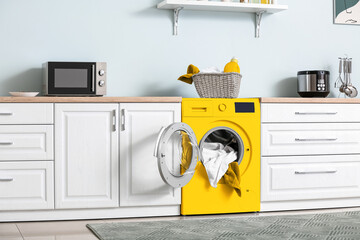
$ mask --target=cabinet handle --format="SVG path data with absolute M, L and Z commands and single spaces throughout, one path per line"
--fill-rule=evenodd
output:
M 13 178 L 0 178 L 0 182 L 10 182 L 14 180 Z
M 116 110 L 113 110 L 113 129 L 114 133 L 116 130 L 117 121 Z
M 305 139 L 305 138 L 303 139 L 299 138 L 295 138 L 295 141 L 303 142 L 310 141 L 335 141 L 338 139 L 336 138 L 332 138 L 316 139 Z
M 295 112 L 295 115 L 335 115 L 339 112 Z
M 5 146 L 13 145 L 13 142 L 0 142 L 0 145 Z
M 121 130 L 124 131 L 125 131 L 125 109 L 122 109 L 121 112 Z
M 0 113 L 0 116 L 12 116 L 14 114 L 12 113 L 8 112 L 10 113 Z
M 298 174 L 333 174 L 337 172 L 337 170 L 328 170 L 326 171 L 296 171 L 293 173 Z

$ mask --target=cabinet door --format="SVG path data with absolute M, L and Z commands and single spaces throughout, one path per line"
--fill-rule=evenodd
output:
M 159 132 L 162 127 L 166 127 L 172 123 L 181 121 L 181 103 L 130 103 L 128 104 L 120 104 L 121 114 L 120 153 L 120 206 L 177 205 L 181 203 L 181 189 L 176 189 L 171 187 L 164 182 L 160 176 L 157 164 L 157 158 L 153 156 L 155 145 Z
M 261 103 L 261 117 L 263 123 L 296 123 L 294 122 L 304 123 L 331 122 L 333 123 L 340 122 L 360 122 L 360 104 L 322 104 L 287 103 Z
M 0 162 L 0 211 L 7 210 L 26 210 L 49 209 L 54 209 L 53 163 L 52 161 L 28 161 L 24 162 L 20 161 L 12 162 Z
M 279 123 L 277 124 L 262 124 L 261 146 L 262 150 L 262 156 L 283 156 L 310 155 L 333 154 L 360 154 L 360 123 L 301 123 L 283 124 Z
M 347 198 L 360 197 L 360 155 L 340 155 L 326 156 L 302 156 L 284 157 L 280 156 L 272 157 L 262 157 L 261 168 L 261 202 L 274 201 L 289 201 L 298 200 Z
M 0 125 L 0 161 L 25 160 L 54 160 L 53 143 L 53 125 Z
M 118 131 L 116 119 L 118 112 L 118 104 L 55 104 L 55 150 L 56 208 L 94 208 L 117 207 L 118 203 Z

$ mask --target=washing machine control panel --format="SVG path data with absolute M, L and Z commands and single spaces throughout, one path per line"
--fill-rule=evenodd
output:
M 235 102 L 235 112 L 238 113 L 254 113 L 255 111 L 255 107 L 254 103 L 248 102 L 250 103 L 244 102 Z

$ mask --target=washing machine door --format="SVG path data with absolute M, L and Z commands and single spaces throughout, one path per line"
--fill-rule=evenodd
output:
M 174 123 L 163 129 L 159 133 L 155 148 L 154 156 L 157 157 L 159 173 L 164 182 L 175 188 L 179 188 L 185 186 L 190 181 L 194 174 L 197 162 L 200 158 L 200 153 L 195 134 L 189 125 L 182 123 Z

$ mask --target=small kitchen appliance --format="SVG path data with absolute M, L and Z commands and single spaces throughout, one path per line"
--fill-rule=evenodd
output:
M 106 94 L 107 63 L 103 62 L 48 62 L 43 64 L 44 77 L 43 88 L 45 95 L 66 96 L 102 96 Z
M 326 97 L 329 95 L 330 91 L 329 77 L 330 75 L 329 71 L 319 70 L 310 70 L 308 71 L 299 71 L 297 75 L 297 84 L 298 94 L 302 97 Z

